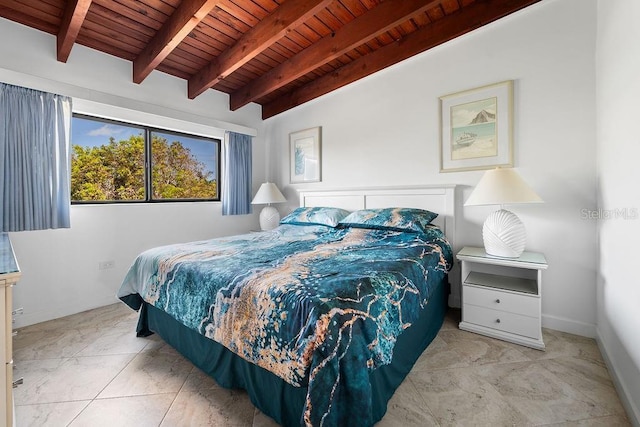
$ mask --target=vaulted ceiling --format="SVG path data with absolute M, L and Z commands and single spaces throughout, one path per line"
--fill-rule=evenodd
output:
M 230 94 L 230 109 L 235 110 L 251 102 L 261 104 L 263 119 L 290 109 L 535 3 L 540 0 L 0 0 L 0 16 L 57 36 L 57 61 L 73 61 L 73 46 L 77 43 L 133 62 L 132 81 L 141 84 L 154 69 L 189 81 L 187 95 L 192 100 L 210 88 Z

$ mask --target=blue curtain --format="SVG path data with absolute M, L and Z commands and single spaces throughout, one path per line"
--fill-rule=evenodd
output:
M 1 231 L 20 231 L 70 227 L 70 154 L 71 98 L 6 84 L 0 82 L 0 221 Z
M 222 184 L 222 215 L 242 215 L 251 213 L 252 185 L 252 137 L 247 135 L 232 132 L 228 132 L 223 145 L 223 166 L 224 176 Z

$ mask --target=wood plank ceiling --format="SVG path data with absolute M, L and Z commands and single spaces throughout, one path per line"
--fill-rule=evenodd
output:
M 540 0 L 0 0 L 0 16 L 57 36 L 57 61 L 73 61 L 72 47 L 77 43 L 133 62 L 132 81 L 141 84 L 154 69 L 189 81 L 187 97 L 193 99 L 210 88 L 230 94 L 230 109 L 235 110 L 251 102 L 260 103 L 264 120 L 290 109 L 535 3 Z

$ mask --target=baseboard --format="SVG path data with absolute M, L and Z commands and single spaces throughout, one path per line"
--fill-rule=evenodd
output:
M 548 315 L 543 313 L 542 316 L 542 327 L 582 336 L 590 338 L 596 338 L 596 325 L 557 316 Z
M 67 316 L 96 308 L 105 306 L 117 303 L 119 300 L 114 296 L 93 300 L 91 304 L 81 303 L 72 304 L 54 308 L 49 310 L 30 313 L 25 312 L 21 315 L 15 316 L 15 322 L 12 327 L 15 329 Z
M 628 418 L 633 427 L 640 427 L 640 410 L 632 399 L 629 398 L 631 394 L 625 381 L 624 378 L 619 375 L 619 371 L 614 364 L 601 340 L 599 332 L 597 334 L 596 341 L 600 351 L 606 364 L 611 377 L 622 404 L 625 409 Z

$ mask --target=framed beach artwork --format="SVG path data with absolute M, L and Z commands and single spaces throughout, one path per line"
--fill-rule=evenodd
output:
M 291 183 L 316 182 L 321 181 L 321 126 L 290 133 L 290 171 Z
M 441 155 L 441 172 L 448 172 L 487 169 L 501 166 L 506 167 L 513 167 L 513 80 L 507 81 L 440 97 L 441 131 L 440 151 Z

